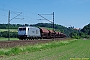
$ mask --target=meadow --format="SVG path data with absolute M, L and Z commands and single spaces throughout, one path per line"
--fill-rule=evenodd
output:
M 8 41 L 8 38 L 0 37 L 0 41 Z M 10 40 L 20 40 L 17 38 L 10 38 Z
M 37 44 L 33 46 L 26 46 L 18 47 L 20 46 L 11 48 L 4 49 L 0 49 L 0 58 L 1 56 L 0 60 L 70 60 L 70 58 L 80 58 L 79 60 L 83 60 L 83 58 L 89 58 L 86 60 L 90 60 L 90 40 L 88 39 L 89 40 L 85 39 L 71 39 L 73 40 L 58 41 L 59 42 L 55 41 L 48 43 L 41 44 Z M 73 60 L 75 59 L 71 59 Z
M 10 29 L 10 32 L 17 32 L 19 30 L 17 29 Z M 8 31 L 8 29 L 0 29 L 0 32 Z
M 0 37 L 0 41 L 7 41 L 8 39 L 9 38 Z M 10 29 L 10 32 L 17 32 L 19 30 L 15 29 Z M 8 29 L 0 29 L 0 32 L 8 31 Z M 10 38 L 10 40 L 20 40 L 17 38 Z

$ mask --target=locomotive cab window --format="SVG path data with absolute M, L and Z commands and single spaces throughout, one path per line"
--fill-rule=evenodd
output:
M 19 30 L 22 30 L 22 28 L 19 28 Z
M 26 30 L 26 28 L 23 28 L 23 30 Z
M 26 30 L 26 28 L 19 28 L 19 30 Z
M 29 27 L 28 30 L 29 32 Z

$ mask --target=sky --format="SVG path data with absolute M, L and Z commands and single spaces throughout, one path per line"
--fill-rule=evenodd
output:
M 55 22 L 54 20 L 55 24 L 57 24 L 62 25 L 68 27 L 74 26 L 76 28 L 82 28 L 86 25 L 90 23 L 90 0 L 0 0 L 0 22 L 1 24 L 5 24 L 8 23 L 8 14 L 10 9 L 10 21 L 11 19 L 10 23 L 13 24 L 29 24 L 44 23 L 50 23 L 49 21 L 45 20 L 41 17 L 37 14 L 39 14 L 47 19 L 51 21 L 53 21 L 53 17 L 52 13 L 54 12 L 54 18 Z M 43 14 L 51 14 L 49 15 L 41 15 Z M 21 14 L 18 16 L 16 15 Z M 43 19 L 41 20 L 38 19 Z

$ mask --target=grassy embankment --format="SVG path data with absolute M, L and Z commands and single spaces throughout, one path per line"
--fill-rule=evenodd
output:
M 2 38 L 1 36 L 0 41 L 8 41 L 8 38 Z M 10 38 L 10 40 L 20 40 L 17 38 Z
M 70 60 L 70 58 L 90 58 L 90 40 L 71 40 L 67 41 L 63 41 L 57 42 L 56 41 L 49 43 L 42 44 L 38 44 L 33 46 L 30 46 L 16 47 L 8 49 L 0 49 L 0 55 L 3 56 L 5 56 L 2 58 L 0 58 L 0 60 Z M 4 55 L 8 55 L 9 56 L 4 57 L 6 56 Z
M 15 29 L 10 29 L 11 32 L 17 32 L 19 30 Z M 8 31 L 8 29 L 0 29 L 0 32 Z
M 0 41 L 7 41 L 8 39 L 9 38 L 0 37 Z M 10 32 L 17 32 L 17 29 L 10 29 Z M 8 31 L 8 29 L 0 29 L 0 32 Z M 10 38 L 10 40 L 20 40 L 17 38 Z

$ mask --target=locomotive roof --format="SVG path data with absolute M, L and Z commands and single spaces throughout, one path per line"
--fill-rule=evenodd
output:
M 22 26 L 18 28 L 25 28 L 27 27 L 30 28 L 28 27 L 33 28 L 37 28 L 39 27 L 27 26 Z

